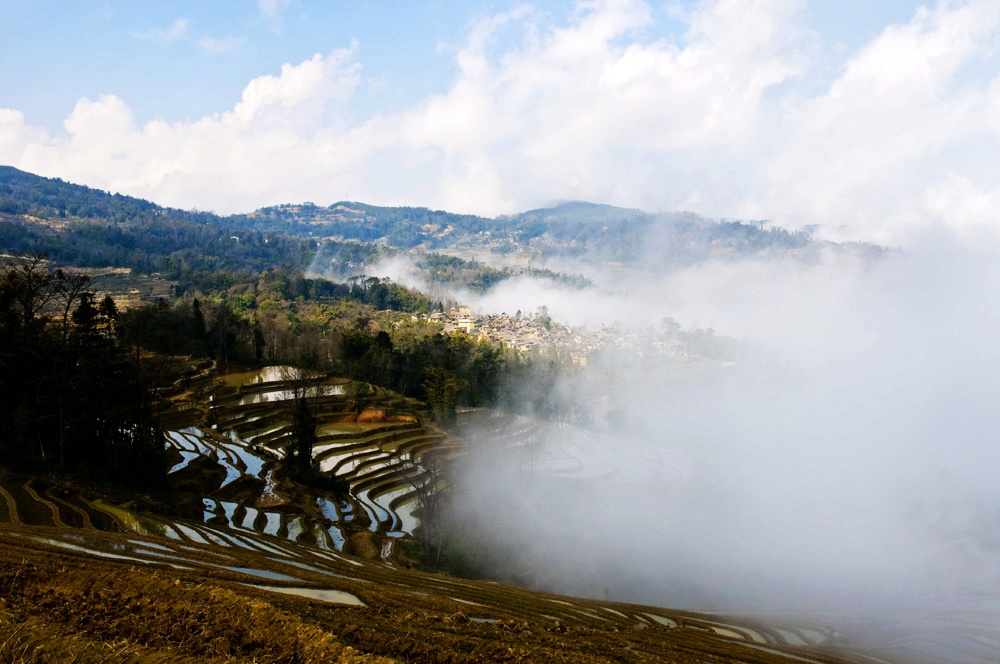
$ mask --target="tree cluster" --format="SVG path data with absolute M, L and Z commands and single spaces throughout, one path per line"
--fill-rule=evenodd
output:
M 133 353 L 115 341 L 116 307 L 109 297 L 97 303 L 86 276 L 54 271 L 39 257 L 18 257 L 0 268 L 0 460 L 7 466 L 82 475 L 148 486 L 163 479 L 165 472 L 164 441 L 152 418 L 152 391 Z
M 396 307 L 426 311 L 429 302 L 424 296 L 387 281 L 368 277 L 346 285 L 304 278 L 301 274 L 268 269 L 256 281 L 219 295 L 200 298 L 183 298 L 171 304 L 164 301 L 122 312 L 116 326 L 118 338 L 128 346 L 139 346 L 158 353 L 213 358 L 220 365 L 291 365 L 318 370 L 382 386 L 411 397 L 428 401 L 438 420 L 447 425 L 458 406 L 499 406 L 519 409 L 523 399 L 530 399 L 536 409 L 545 406 L 544 384 L 555 375 L 550 365 L 491 342 L 481 341 L 461 334 L 445 335 L 437 324 L 413 320 L 407 315 L 390 311 Z

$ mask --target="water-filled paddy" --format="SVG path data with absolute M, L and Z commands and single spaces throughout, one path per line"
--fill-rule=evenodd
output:
M 278 587 L 271 586 L 255 585 L 256 588 L 270 592 L 292 595 L 326 602 L 356 606 L 366 606 L 361 600 L 352 594 L 342 591 L 327 589 Z

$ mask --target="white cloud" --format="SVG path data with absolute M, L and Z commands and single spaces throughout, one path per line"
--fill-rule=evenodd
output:
M 165 44 L 172 43 L 184 39 L 188 36 L 189 21 L 185 18 L 176 19 L 168 28 L 156 28 L 145 31 L 137 32 L 130 33 L 137 38 Z
M 786 124 L 788 136 L 759 190 L 764 194 L 758 210 L 794 221 L 842 226 L 848 236 L 874 236 L 885 241 L 899 236 L 923 214 L 910 204 L 926 188 L 933 189 L 953 177 L 953 168 L 970 177 L 980 166 L 967 160 L 971 153 L 949 154 L 949 149 L 974 137 L 995 143 L 997 136 L 986 127 L 992 116 L 984 104 L 989 81 L 966 77 L 966 70 L 987 58 L 996 66 L 993 52 L 1000 26 L 1000 7 L 990 1 L 957 4 L 947 3 L 931 10 L 921 8 L 907 25 L 891 26 L 848 61 L 842 75 L 823 94 L 793 110 Z
M 354 55 L 349 51 L 340 51 L 327 58 L 317 54 L 310 59 L 296 66 L 288 64 L 283 65 L 279 76 L 267 75 L 256 78 L 247 85 L 243 92 L 241 100 L 233 109 L 232 116 L 242 123 L 249 123 L 276 109 L 280 112 L 279 120 L 286 123 L 292 121 L 296 124 L 301 124 L 303 118 L 322 111 L 331 103 L 343 103 L 349 98 L 358 82 L 359 65 L 348 62 Z M 311 120 L 316 121 L 319 117 L 313 116 Z
M 856 52 L 830 54 L 821 35 L 804 25 L 801 0 L 704 0 L 680 16 L 684 35 L 674 39 L 656 37 L 658 11 L 637 0 L 582 1 L 564 24 L 551 26 L 545 14 L 526 6 L 474 23 L 454 55 L 458 71 L 448 87 L 395 114 L 356 119 L 347 110 L 362 76 L 355 47 L 312 58 L 248 82 L 238 105 L 190 122 L 155 121 L 136 128 L 124 101 L 112 95 L 79 102 L 66 123 L 66 134 L 49 136 L 9 109 L 0 124 L 0 161 L 185 207 L 240 211 L 277 201 L 359 199 L 384 204 L 407 203 L 489 214 L 525 209 L 559 198 L 581 198 L 650 209 L 689 209 L 708 214 L 769 219 L 784 225 L 824 224 L 829 233 L 900 243 L 916 228 L 989 229 L 1000 186 L 1000 168 L 994 157 L 1000 136 L 1000 79 L 995 45 L 1000 37 L 1000 6 L 988 0 L 943 3 L 917 11 L 907 23 L 888 27 Z M 263 18 L 277 21 L 290 6 L 288 2 L 260 2 L 257 8 Z M 239 46 L 238 40 L 204 40 L 199 44 L 211 52 Z M 181 21 L 162 34 L 183 38 L 188 25 Z
M 281 30 L 284 14 L 291 4 L 291 0 L 257 0 L 257 5 L 258 11 L 261 16 L 274 30 L 279 31 Z
M 968 248 L 1000 245 L 1000 185 L 989 189 L 983 189 L 963 175 L 952 173 L 924 191 L 921 196 L 920 203 L 931 219 L 939 220 L 958 240 Z
M 232 110 L 190 122 L 172 123 L 158 119 L 137 127 L 127 105 L 115 95 L 103 95 L 96 101 L 81 98 L 64 124 L 67 134 L 51 137 L 26 125 L 18 112 L 0 109 L 0 160 L 27 170 L 152 199 L 162 204 L 232 212 L 274 202 L 312 198 L 318 187 L 333 181 L 348 181 L 357 162 L 351 162 L 351 131 L 339 131 L 338 109 L 349 99 L 361 76 L 351 50 L 341 50 L 326 56 L 316 56 L 298 65 L 285 65 L 278 76 L 261 76 L 248 84 L 239 103 Z
M 241 49 L 246 42 L 246 38 L 241 37 L 216 38 L 208 37 L 203 37 L 198 40 L 199 47 L 208 54 L 213 55 L 235 51 Z
M 404 116 L 403 139 L 410 147 L 440 151 L 445 172 L 460 179 L 468 200 L 457 202 L 467 209 L 478 200 L 480 209 L 510 209 L 555 198 L 583 198 L 666 207 L 662 186 L 682 162 L 685 151 L 706 166 L 716 151 L 740 150 L 752 135 L 764 91 L 792 76 L 800 67 L 793 45 L 798 33 L 793 21 L 797 2 L 712 3 L 693 14 L 685 46 L 660 41 L 643 42 L 633 37 L 651 22 L 646 4 L 626 1 L 582 4 L 570 24 L 550 31 L 495 59 L 488 56 L 491 33 L 503 24 L 493 19 L 475 27 L 467 46 L 456 54 L 460 72 L 449 92 L 434 97 Z M 504 187 L 500 194 L 484 195 L 495 192 L 498 179 Z M 650 195 L 650 184 L 658 181 L 656 195 Z M 510 18 L 531 22 L 531 14 Z M 536 35 L 539 29 L 528 26 L 525 30 Z
M 31 127 L 25 124 L 24 117 L 21 112 L 11 109 L 0 108 L 0 155 L 19 155 L 28 152 L 31 146 L 45 144 L 49 140 L 48 135 L 44 130 Z
M 245 37 L 227 37 L 219 38 L 208 36 L 204 36 L 194 39 L 190 30 L 190 21 L 185 18 L 175 20 L 170 27 L 130 33 L 136 38 L 161 44 L 170 44 L 178 42 L 195 43 L 203 52 L 213 55 L 235 51 L 241 48 L 246 42 Z

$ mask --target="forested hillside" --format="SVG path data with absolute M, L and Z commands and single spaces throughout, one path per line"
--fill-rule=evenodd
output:
M 657 261 L 666 266 L 683 266 L 710 258 L 744 256 L 765 252 L 798 252 L 828 245 L 811 240 L 807 234 L 766 226 L 766 222 L 712 221 L 691 213 L 652 213 L 578 201 L 493 219 L 410 207 L 382 207 L 342 201 L 327 207 L 310 204 L 267 207 L 242 217 L 250 226 L 307 237 L 334 237 L 368 242 L 381 241 L 402 249 L 474 249 L 498 254 L 525 253 L 539 260 L 559 256 L 596 261 L 629 261 L 652 258 L 649 242 L 653 238 Z
M 110 474 L 160 449 L 148 412 L 153 398 L 147 354 L 211 359 L 219 367 L 287 364 L 319 370 L 390 388 L 405 395 L 427 400 L 441 422 L 447 422 L 458 405 L 504 405 L 515 408 L 522 395 L 511 388 L 540 371 L 536 362 L 498 344 L 442 333 L 441 326 L 414 317 L 442 307 L 425 295 L 386 279 L 364 275 L 367 263 L 386 254 L 387 248 L 353 242 L 322 241 L 324 253 L 343 257 L 349 276 L 338 282 L 306 275 L 322 243 L 252 226 L 243 219 L 162 208 L 149 202 L 35 176 L 7 167 L 0 169 L 0 250 L 7 258 L 0 270 L 0 333 L 5 351 L 0 356 L 4 443 L 0 447 L 0 461 Z M 128 275 L 119 278 L 139 294 L 152 272 L 172 284 L 169 293 L 149 299 L 133 298 L 121 305 L 101 290 L 96 268 L 126 268 Z M 460 259 L 431 255 L 424 259 L 447 279 L 504 278 L 510 274 Z M 142 463 L 152 471 L 160 463 Z
M 778 254 L 805 255 L 824 249 L 845 247 L 812 240 L 807 234 L 767 226 L 766 222 L 712 221 L 691 213 L 652 213 L 578 201 L 493 219 L 413 207 L 384 207 L 343 201 L 324 207 L 311 203 L 280 205 L 226 218 L 212 213 L 164 208 L 143 200 L 29 174 L 7 166 L 0 166 L 0 248 L 15 253 L 44 253 L 64 265 L 124 267 L 140 273 L 161 272 L 165 277 L 203 288 L 227 287 L 219 272 L 237 273 L 241 279 L 275 265 L 295 270 L 308 266 L 325 240 L 322 254 L 353 254 L 343 267 L 362 267 L 397 251 L 417 250 L 430 276 L 456 277 L 454 255 L 493 255 L 500 264 L 515 256 L 537 263 L 556 256 L 594 263 L 614 262 L 649 265 L 663 270 L 707 260 Z M 461 266 L 460 278 L 480 291 L 511 275 L 487 263 Z M 877 246 L 853 245 L 846 250 L 879 253 Z M 453 258 L 434 257 L 434 252 L 451 254 Z M 540 275 L 562 280 L 568 275 Z
M 539 268 L 547 257 L 570 258 L 584 263 L 623 263 L 634 269 L 669 269 L 705 260 L 776 254 L 802 257 L 826 248 L 878 253 L 877 247 L 842 247 L 813 241 L 806 235 L 754 223 L 710 221 L 689 213 L 652 214 L 638 210 L 575 202 L 494 219 L 407 207 L 382 207 L 357 203 L 283 205 L 232 216 L 164 208 L 147 201 L 0 167 L 0 251 L 9 256 L 44 257 L 46 274 L 77 267 L 90 276 L 115 267 L 128 296 L 113 324 L 116 342 L 161 353 L 210 357 L 223 366 L 233 364 L 284 363 L 306 366 L 384 385 L 410 396 L 426 398 L 430 376 L 449 384 L 455 404 L 484 405 L 530 401 L 539 412 L 547 410 L 544 386 L 556 379 L 549 360 L 524 356 L 498 344 L 442 334 L 442 328 L 416 316 L 442 310 L 444 302 L 373 274 L 380 262 L 404 254 L 424 283 L 484 293 L 511 276 L 526 275 L 580 288 L 592 285 L 585 277 Z M 528 374 L 539 392 L 529 395 L 512 389 Z M 99 298 L 102 282 L 97 277 L 90 286 Z M 156 289 L 147 285 L 155 273 Z

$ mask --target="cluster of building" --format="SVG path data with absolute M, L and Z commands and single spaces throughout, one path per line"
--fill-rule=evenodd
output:
M 444 332 L 448 334 L 466 334 L 481 340 L 500 342 L 509 347 L 522 351 L 537 351 L 542 352 L 553 350 L 565 353 L 575 364 L 586 365 L 588 356 L 596 350 L 612 348 L 651 349 L 660 354 L 684 357 L 688 355 L 687 343 L 673 334 L 667 338 L 650 330 L 621 331 L 616 328 L 601 327 L 597 330 L 570 327 L 552 320 L 544 314 L 523 315 L 519 312 L 513 316 L 506 313 L 482 315 L 473 314 L 468 307 L 462 306 L 443 312 L 414 315 L 412 320 L 424 320 L 442 325 Z
M 509 347 L 524 351 L 546 347 L 560 347 L 573 345 L 577 341 L 574 330 L 566 326 L 552 321 L 546 316 L 524 316 L 519 313 L 513 316 L 507 314 L 473 315 L 468 307 L 462 306 L 443 312 L 437 312 L 426 315 L 422 314 L 413 316 L 413 320 L 424 320 L 442 325 L 444 332 L 448 334 L 462 333 L 484 340 L 503 343 Z

